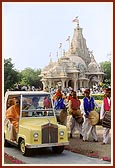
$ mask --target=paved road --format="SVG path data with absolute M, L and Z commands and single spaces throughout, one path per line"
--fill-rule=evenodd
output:
M 50 148 L 46 149 L 38 149 L 38 150 L 33 152 L 32 155 L 33 156 L 27 157 L 23 156 L 19 150 L 15 147 L 5 147 L 4 150 L 7 154 L 14 156 L 25 163 L 33 166 L 33 164 L 36 165 L 46 165 L 46 166 L 54 164 L 53 165 L 53 166 L 58 165 L 67 165 L 71 166 L 71 165 L 75 166 L 76 165 L 85 166 L 90 164 L 91 165 L 107 165 L 108 163 L 108 166 L 112 164 L 111 163 L 106 161 L 101 160 L 97 158 L 93 158 L 85 156 L 80 154 L 74 153 L 70 151 L 64 150 L 65 151 L 61 154 L 54 154 Z

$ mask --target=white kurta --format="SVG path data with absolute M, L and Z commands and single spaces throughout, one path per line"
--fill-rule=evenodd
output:
M 84 142 L 86 140 L 88 140 L 90 134 L 91 134 L 94 140 L 97 141 L 96 126 L 91 125 L 89 119 L 85 117 L 84 102 L 83 100 L 82 100 L 80 108 L 82 112 L 84 115 L 84 121 L 82 125 L 82 130 L 83 138 Z M 95 106 L 98 106 L 95 101 L 94 100 Z
M 106 143 L 108 142 L 109 136 L 110 128 L 108 128 L 104 127 L 103 134 L 103 143 L 107 144 Z M 101 121 L 104 117 L 104 112 L 105 114 L 104 107 L 104 101 L 103 99 L 101 108 L 100 113 L 100 119 Z M 110 103 L 111 97 L 110 100 L 107 96 L 107 99 L 110 106 Z
M 72 117 L 72 114 L 71 117 L 69 121 L 70 123 L 69 122 L 70 128 L 70 133 L 73 134 L 75 128 L 75 126 L 81 135 L 82 135 L 82 123 L 78 123 L 75 118 Z M 72 111 L 71 106 L 71 100 L 69 100 L 68 107 L 69 111 Z

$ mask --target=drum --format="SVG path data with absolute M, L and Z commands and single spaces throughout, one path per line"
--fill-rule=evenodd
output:
M 56 118 L 57 118 L 57 122 L 63 123 L 66 119 L 67 118 L 67 114 L 65 109 L 61 109 L 59 110 L 55 110 Z
M 73 115 L 78 123 L 83 123 L 83 115 L 81 114 L 81 110 L 79 109 L 77 109 L 74 113 Z
M 59 118 L 61 110 L 55 110 L 55 114 L 57 119 L 57 122 L 60 122 L 60 119 Z
M 61 123 L 65 122 L 65 121 L 67 118 L 67 114 L 65 109 L 62 109 L 60 113 L 59 119 Z
M 102 121 L 102 126 L 107 128 L 111 128 L 111 113 L 109 112 L 105 112 L 104 117 Z
M 92 125 L 96 125 L 99 121 L 99 113 L 96 111 L 94 110 L 90 112 L 88 118 L 91 124 Z
M 80 124 L 82 124 L 84 120 L 83 116 L 81 115 L 82 116 L 76 116 L 75 118 L 77 123 L 78 122 Z

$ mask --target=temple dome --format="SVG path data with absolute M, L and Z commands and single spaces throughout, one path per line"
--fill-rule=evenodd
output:
M 71 61 L 75 63 L 77 68 L 81 70 L 86 70 L 87 68 L 87 67 L 84 61 L 81 57 L 75 55 L 71 55 L 70 58 Z
M 100 71 L 99 68 L 98 64 L 95 62 L 91 62 L 88 66 L 88 71 L 91 72 L 99 72 Z

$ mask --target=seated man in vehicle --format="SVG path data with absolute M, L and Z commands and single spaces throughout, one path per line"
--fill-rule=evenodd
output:
M 39 109 L 40 108 L 39 103 L 39 98 L 35 96 L 32 98 L 32 103 L 30 107 L 29 106 L 28 110 L 33 109 Z M 28 116 L 33 116 L 31 115 L 39 116 L 37 112 L 35 112 L 31 111 L 33 112 L 29 111 L 28 114 Z
M 6 114 L 6 119 L 11 135 L 11 139 L 14 140 L 16 139 L 16 134 L 18 131 L 18 125 L 20 113 L 20 102 L 19 98 L 15 97 L 14 99 L 13 97 L 14 103 L 14 105 L 13 105 L 7 109 Z
M 7 106 L 7 108 L 12 107 L 10 106 L 14 105 L 14 103 L 13 99 L 8 99 Z
M 51 100 L 47 97 L 49 96 L 45 96 L 43 102 L 44 109 L 52 108 L 51 107 Z M 44 115 L 48 115 L 48 111 L 44 111 Z
M 43 104 L 45 109 L 47 109 L 51 107 L 51 100 L 49 100 L 49 99 L 46 95 L 43 102 Z

